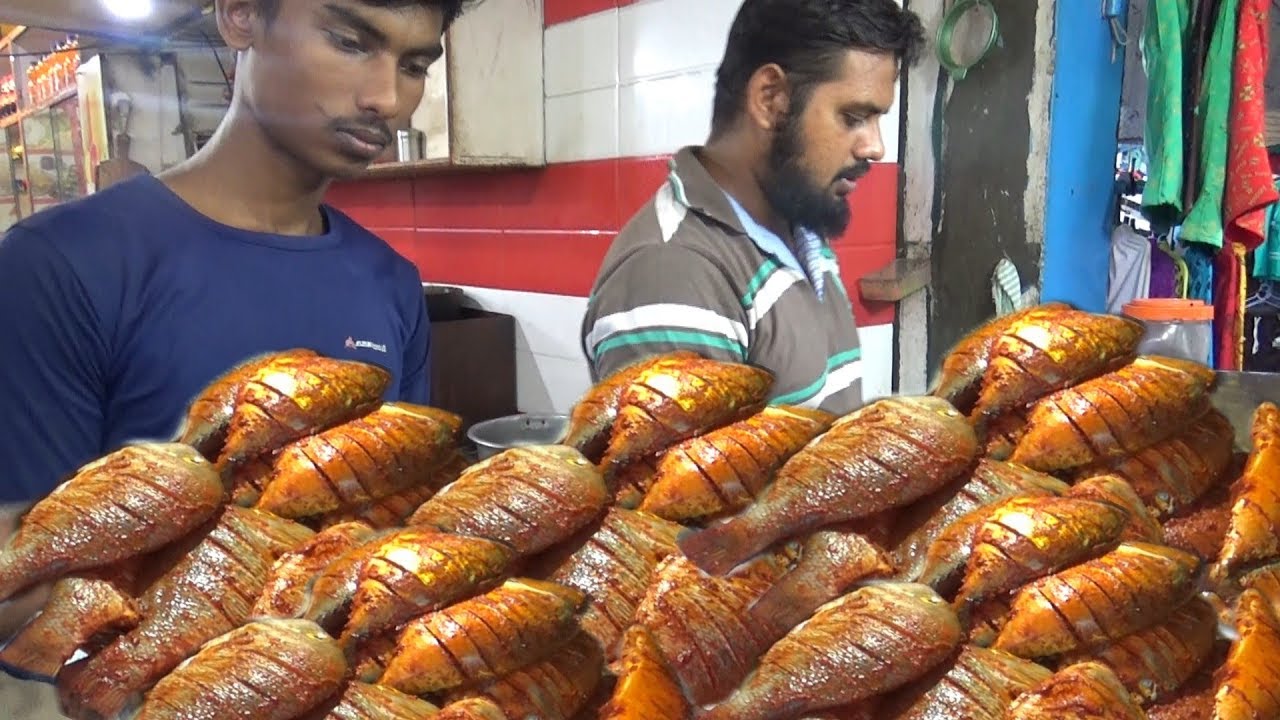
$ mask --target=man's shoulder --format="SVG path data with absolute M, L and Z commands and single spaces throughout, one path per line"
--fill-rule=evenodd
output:
M 397 278 L 404 277 L 418 278 L 418 267 L 377 234 L 361 225 L 337 208 L 326 204 L 324 207 L 330 222 L 335 225 L 334 230 L 342 236 L 344 249 L 357 256 L 364 262 L 372 263 L 372 267 L 385 268 L 393 271 Z
M 51 207 L 22 220 L 13 226 L 14 230 L 36 236 L 65 248 L 101 245 L 93 240 L 104 235 L 121 233 L 138 226 L 153 225 L 156 195 L 155 178 L 143 176 L 116 185 L 99 192 Z

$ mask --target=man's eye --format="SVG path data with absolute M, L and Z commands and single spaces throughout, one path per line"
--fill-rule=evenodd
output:
M 336 48 L 344 52 L 355 54 L 364 51 L 364 47 L 359 39 L 331 31 L 328 34 L 330 41 Z
M 409 64 L 403 65 L 403 71 L 408 75 L 415 78 L 425 78 L 429 75 L 430 63 L 417 62 Z
M 857 127 L 864 123 L 866 119 L 865 117 L 849 113 L 844 113 L 843 118 L 846 125 L 852 128 Z

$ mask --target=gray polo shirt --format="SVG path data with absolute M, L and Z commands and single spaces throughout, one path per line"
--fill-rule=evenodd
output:
M 642 358 L 675 350 L 691 350 L 712 358 L 763 366 L 777 375 L 771 402 L 826 410 L 843 415 L 861 406 L 862 359 L 854 319 L 834 255 L 825 241 L 802 243 L 808 250 L 799 259 L 779 237 L 754 221 L 714 180 L 697 159 L 694 148 L 684 148 L 672 159 L 670 175 L 654 197 L 628 222 L 610 248 L 596 280 L 582 328 L 582 344 L 596 381 Z

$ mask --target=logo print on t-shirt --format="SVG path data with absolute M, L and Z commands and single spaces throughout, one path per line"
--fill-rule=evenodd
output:
M 356 340 L 350 336 L 345 341 L 346 349 L 351 350 L 364 349 L 373 350 L 385 354 L 387 351 L 387 346 L 384 344 L 379 344 L 366 340 Z

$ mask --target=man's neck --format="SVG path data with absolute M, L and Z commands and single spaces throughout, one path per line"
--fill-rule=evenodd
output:
M 791 229 L 769 202 L 758 180 L 759 165 L 763 162 L 744 140 L 732 132 L 709 142 L 698 152 L 698 158 L 715 181 L 738 202 L 757 223 L 772 231 L 790 245 L 791 239 Z
M 316 235 L 324 233 L 324 222 L 320 207 L 329 180 L 299 165 L 298 161 L 268 138 L 260 126 L 245 109 L 235 104 L 212 139 L 192 158 L 160 176 L 161 180 L 182 199 L 200 213 L 222 224 L 250 231 L 299 236 Z

